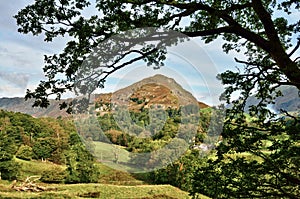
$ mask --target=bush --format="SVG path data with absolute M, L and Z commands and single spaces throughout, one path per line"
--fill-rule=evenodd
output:
M 25 145 L 21 145 L 19 148 L 19 150 L 17 152 L 16 157 L 24 160 L 31 160 L 33 155 L 32 148 L 29 146 Z
M 43 172 L 40 180 L 43 182 L 48 183 L 60 183 L 64 182 L 65 178 L 66 178 L 66 174 L 65 170 L 64 170 L 60 168 L 56 168 L 56 169 L 45 171 Z
M 17 179 L 17 178 L 19 174 L 20 169 L 20 165 L 14 160 L 9 160 L 7 161 L 0 161 L 0 179 L 7 180 L 13 180 Z

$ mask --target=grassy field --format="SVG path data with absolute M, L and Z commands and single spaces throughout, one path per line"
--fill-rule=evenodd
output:
M 21 170 L 19 178 L 22 179 L 24 179 L 29 176 L 37 176 L 41 175 L 44 171 L 47 171 L 60 169 L 65 169 L 65 166 L 63 166 L 55 164 L 48 162 L 37 161 L 35 160 L 27 161 L 16 158 L 16 162 L 21 165 Z
M 21 192 L 13 191 L 7 181 L 0 184 L 0 198 L 51 198 L 59 199 L 62 198 L 95 198 L 120 199 L 124 198 L 145 199 L 151 198 L 162 199 L 183 199 L 190 198 L 187 193 L 169 185 L 148 185 L 130 186 L 126 186 L 102 184 L 81 184 L 65 185 L 60 184 L 42 185 L 52 190 L 50 191 L 40 192 L 36 193 L 30 192 Z
M 110 144 L 102 142 L 93 142 L 93 144 L 95 147 L 94 153 L 93 153 L 98 160 L 104 164 L 110 167 L 115 169 L 124 171 L 128 171 L 133 170 L 126 164 L 129 162 L 130 158 L 130 152 L 126 151 L 124 147 L 112 144 Z M 115 162 L 116 158 L 115 154 L 117 154 L 118 158 L 117 157 L 118 163 L 117 165 Z
M 66 199 L 79 198 L 89 198 L 120 199 L 124 198 L 139 199 L 148 199 L 152 198 L 157 199 L 181 199 L 190 198 L 188 193 L 170 185 L 149 185 L 142 181 L 138 180 L 128 173 L 116 170 L 99 163 L 101 173 L 99 179 L 99 183 L 81 184 L 48 184 L 37 182 L 37 184 L 47 188 L 47 191 L 39 192 L 18 192 L 11 188 L 12 182 L 0 180 L 0 198 L 19 199 L 27 198 L 56 199 L 61 199 L 68 198 Z M 18 163 L 22 166 L 20 180 L 17 184 L 18 187 L 27 176 L 37 176 L 42 175 L 43 171 L 55 169 L 63 169 L 66 167 L 47 162 L 35 161 L 27 161 L 16 159 Z M 203 196 L 199 197 L 204 199 L 208 197 Z
M 103 164 L 99 163 L 98 162 L 98 166 L 100 170 L 99 183 L 105 184 L 126 185 L 141 185 L 146 183 L 144 181 L 138 180 L 129 173 L 117 170 L 115 170 Z M 43 162 L 34 160 L 28 161 L 23 160 L 19 159 L 16 158 L 17 163 L 21 165 L 21 170 L 20 174 L 19 179 L 24 180 L 29 176 L 41 176 L 44 171 L 56 170 L 60 170 L 65 169 L 65 166 L 58 165 L 48 162 Z
M 95 151 L 94 155 L 101 161 L 114 161 L 115 159 L 115 153 L 119 154 L 118 155 L 118 161 L 121 162 L 128 162 L 129 158 L 129 152 L 122 147 L 117 145 L 110 144 L 102 142 L 93 142 L 93 143 L 95 147 Z

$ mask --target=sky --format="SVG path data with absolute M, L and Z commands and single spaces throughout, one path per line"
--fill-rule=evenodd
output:
M 117 72 L 108 78 L 104 89 L 96 91 L 99 93 L 113 92 L 113 91 L 131 84 L 144 78 L 157 74 L 162 74 L 175 79 L 180 84 L 187 90 L 191 92 L 197 99 L 210 105 L 215 105 L 219 103 L 218 98 L 223 90 L 221 83 L 216 79 L 216 75 L 229 69 L 233 71 L 236 64 L 234 61 L 235 53 L 225 54 L 221 48 L 222 42 L 218 40 L 209 44 L 204 44 L 200 39 L 192 39 L 192 40 L 169 49 L 165 66 L 158 70 L 147 67 L 145 63 L 139 62 L 131 66 Z M 12 17 L 22 8 L 34 0 L 17 0 L 3 1 L 0 1 L 0 97 L 24 97 L 27 89 L 34 89 L 40 81 L 44 79 L 43 72 L 43 61 L 44 55 L 50 55 L 56 53 L 60 53 L 63 49 L 67 39 L 61 38 L 56 39 L 51 43 L 47 43 L 43 41 L 43 36 L 33 36 L 30 34 L 26 35 L 18 33 L 15 19 Z M 68 93 L 65 97 L 69 97 Z
M 52 43 L 44 43 L 43 38 L 39 36 L 25 35 L 18 33 L 15 19 L 13 17 L 19 10 L 27 5 L 31 1 L 19 0 L 13 0 L 9 1 L 0 1 L 0 97 L 24 97 L 27 88 L 33 89 L 43 77 L 43 72 L 42 70 L 44 54 L 51 54 L 61 50 L 63 46 L 60 42 Z

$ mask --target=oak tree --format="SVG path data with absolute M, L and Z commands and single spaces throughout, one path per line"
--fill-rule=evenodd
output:
M 163 28 L 161 33 L 158 28 L 154 33 L 133 32 L 141 41 L 159 40 L 159 44 L 142 46 L 138 49 L 131 49 L 127 38 L 121 38 L 117 41 L 107 43 L 102 50 L 102 58 L 104 62 L 106 53 L 116 49 L 114 60 L 99 67 L 100 71 L 95 79 L 90 79 L 97 87 L 102 87 L 107 77 L 114 72 L 138 60 L 144 60 L 150 64 L 155 64 L 159 66 L 165 57 L 161 54 L 167 53 L 165 47 L 169 45 L 174 45 L 178 42 L 170 41 L 172 34 L 164 30 L 174 30 L 190 37 L 200 37 L 206 42 L 211 42 L 220 36 L 224 41 L 223 48 L 224 52 L 234 50 L 247 56 L 247 60 L 236 60 L 247 66 L 242 72 L 247 76 L 243 79 L 256 80 L 256 83 L 265 80 L 277 85 L 292 85 L 300 88 L 299 75 L 300 77 L 299 58 L 291 58 L 300 46 L 299 35 L 300 22 L 287 20 L 292 11 L 298 13 L 300 2 L 293 0 L 288 0 L 279 2 L 268 0 L 253 0 L 233 1 L 209 0 L 205 1 L 191 0 L 186 1 L 182 0 L 175 1 L 157 0 L 124 0 L 120 1 L 110 0 L 98 0 L 93 4 L 95 13 L 88 17 L 83 14 L 86 9 L 92 6 L 88 0 L 37 0 L 23 9 L 15 17 L 21 33 L 37 35 L 43 34 L 45 42 L 50 42 L 57 37 L 65 37 L 70 38 L 62 53 L 49 56 L 45 56 L 44 72 L 47 79 L 40 82 L 39 86 L 33 91 L 28 90 L 25 98 L 36 98 L 35 105 L 45 107 L 49 104 L 48 97 L 54 94 L 59 100 L 62 93 L 73 89 L 76 78 L 76 74 L 84 61 L 94 50 L 98 46 L 112 36 L 124 33 L 125 31 L 148 27 Z M 123 61 L 128 55 L 132 55 L 130 61 Z M 232 78 L 233 74 L 228 74 L 226 78 Z M 167 34 L 168 39 L 161 35 L 162 33 Z M 138 41 L 130 38 L 135 45 Z
M 209 196 L 221 198 L 238 197 L 269 197 L 295 198 L 299 197 L 299 171 L 297 167 L 299 163 L 299 118 L 283 110 L 284 119 L 280 119 L 267 108 L 268 104 L 274 103 L 275 98 L 281 94 L 278 88 L 284 85 L 290 85 L 300 90 L 300 60 L 297 56 L 297 51 L 300 45 L 300 19 L 291 20 L 290 15 L 294 13 L 299 14 L 300 2 L 296 0 L 243 0 L 239 1 L 223 0 L 99 0 L 94 4 L 96 13 L 86 17 L 83 13 L 92 4 L 86 0 L 37 0 L 32 4 L 21 10 L 15 17 L 21 33 L 37 35 L 44 34 L 46 42 L 51 42 L 55 37 L 68 36 L 69 40 L 62 53 L 46 56 L 44 70 L 47 80 L 41 81 L 38 87 L 33 91 L 28 90 L 26 98 L 36 98 L 35 105 L 45 107 L 49 104 L 48 97 L 55 94 L 58 100 L 63 93 L 87 82 L 92 82 L 94 86 L 103 87 L 105 81 L 110 74 L 137 61 L 142 60 L 155 67 L 162 66 L 168 46 L 175 45 L 183 39 L 172 33 L 173 30 L 189 37 L 199 37 L 207 43 L 215 41 L 218 37 L 223 39 L 223 52 L 235 51 L 242 56 L 235 59 L 240 67 L 239 72 L 227 71 L 219 75 L 222 82 L 227 86 L 222 96 L 228 103 L 232 103 L 233 107 L 227 111 L 223 135 L 223 141 L 218 148 L 218 158 L 206 167 L 201 168 L 195 174 L 194 193 L 203 192 Z M 98 64 L 98 70 L 91 68 L 96 76 L 79 77 L 83 80 L 78 81 L 78 73 L 86 66 L 84 62 L 91 54 L 101 52 L 101 60 Z M 249 95 L 255 95 L 259 100 L 259 104 L 250 107 L 249 112 L 251 118 L 250 122 L 244 112 Z M 231 97 L 234 91 L 240 91 L 239 99 L 233 101 Z M 243 153 L 251 154 L 254 159 L 246 160 Z M 86 87 L 84 92 L 88 93 L 95 88 Z M 148 30 L 138 28 L 155 27 L 154 31 Z M 123 34 L 132 29 L 128 37 Z M 201 177 L 207 181 L 201 184 Z M 87 60 L 95 65 L 94 60 Z M 267 146 L 262 142 L 269 143 Z

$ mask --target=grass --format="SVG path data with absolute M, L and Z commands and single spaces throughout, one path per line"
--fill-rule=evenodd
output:
M 43 172 L 46 171 L 61 169 L 65 169 L 67 167 L 60 165 L 58 165 L 53 163 L 34 160 L 29 161 L 23 160 L 16 158 L 16 162 L 20 164 L 21 166 L 21 172 L 20 170 L 21 175 L 19 177 L 20 179 L 24 179 L 28 176 L 38 176 L 42 175 Z
M 34 198 L 45 199 L 58 199 L 89 198 L 94 198 L 117 199 L 127 198 L 136 199 L 148 199 L 152 198 L 157 199 L 184 199 L 191 198 L 188 193 L 170 185 L 148 185 L 143 181 L 138 180 L 129 173 L 115 170 L 98 162 L 100 169 L 99 183 L 81 184 L 48 184 L 37 182 L 39 184 L 49 189 L 49 191 L 39 192 L 19 192 L 12 189 L 11 184 L 12 182 L 0 180 L 0 198 L 18 199 L 29 198 L 36 199 Z M 43 162 L 34 160 L 28 161 L 21 160 L 16 158 L 16 161 L 22 166 L 20 180 L 16 185 L 20 185 L 22 181 L 28 176 L 41 176 L 45 170 L 61 169 L 65 169 L 65 166 L 58 165 L 48 162 Z M 201 195 L 199 198 L 205 199 L 206 197 Z M 98 144 L 98 147 L 104 143 Z
M 93 142 L 93 143 L 95 147 L 94 153 L 93 153 L 98 160 L 104 164 L 108 166 L 117 170 L 128 171 L 134 170 L 135 168 L 130 167 L 130 164 L 128 164 L 130 161 L 130 152 L 129 152 L 123 147 L 118 145 L 110 144 L 102 142 Z M 118 163 L 117 165 L 115 161 L 116 159 L 115 154 L 119 155 L 118 156 Z
M 98 162 L 98 166 L 100 170 L 99 183 L 107 184 L 128 185 L 138 185 L 145 184 L 145 182 L 140 180 L 138 180 L 129 173 L 112 169 L 112 168 Z M 35 160 L 27 161 L 16 158 L 17 163 L 21 164 L 21 169 L 20 173 L 21 175 L 17 178 L 23 180 L 24 180 L 29 176 L 42 176 L 42 175 L 44 171 L 57 170 L 61 170 L 66 168 L 65 166 L 54 164 L 50 162 L 44 162 Z
M 48 191 L 36 193 L 30 192 L 21 192 L 13 191 L 8 184 L 6 180 L 0 183 L 0 198 L 58 198 L 96 198 L 119 199 L 125 198 L 138 199 L 146 199 L 151 198 L 164 199 L 187 199 L 191 197 L 188 194 L 188 193 L 169 185 L 151 185 L 129 186 L 110 185 L 104 184 L 76 184 L 68 185 L 56 184 L 48 185 L 50 184 L 43 185 L 52 189 L 52 191 Z M 202 198 L 207 198 L 203 196 Z
M 95 147 L 95 151 L 94 155 L 101 161 L 109 161 L 111 162 L 115 160 L 115 153 L 119 154 L 118 155 L 118 161 L 121 162 L 127 163 L 129 160 L 129 152 L 122 147 L 117 145 L 110 144 L 102 142 L 93 142 L 93 143 Z

